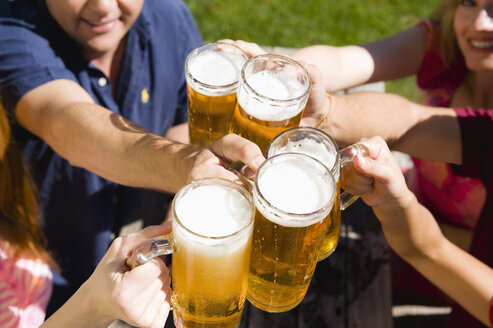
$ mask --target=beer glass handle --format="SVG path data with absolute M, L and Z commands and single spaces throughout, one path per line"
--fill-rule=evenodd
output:
M 171 241 L 172 235 L 171 233 L 166 235 L 161 236 L 145 241 L 135 248 L 130 256 L 127 260 L 127 265 L 132 269 L 147 262 L 148 261 L 157 256 L 166 255 L 173 253 L 174 249 Z
M 253 187 L 254 186 L 252 181 L 247 178 L 244 174 L 244 172 L 247 168 L 247 165 L 240 161 L 235 161 L 230 164 L 229 169 L 232 172 L 238 177 L 244 186 L 246 190 L 250 193 L 252 193 Z
M 341 168 L 352 163 L 356 155 L 364 156 L 365 157 L 369 157 L 369 151 L 367 147 L 361 144 L 356 144 L 340 150 L 339 154 L 340 156 Z M 351 194 L 345 191 L 343 191 L 340 196 L 340 209 L 344 210 L 356 201 L 360 197 Z

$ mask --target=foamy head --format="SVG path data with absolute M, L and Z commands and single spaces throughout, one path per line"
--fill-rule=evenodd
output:
M 304 138 L 296 141 L 291 141 L 291 140 L 281 147 L 269 147 L 268 153 L 268 157 L 274 156 L 274 155 L 288 152 L 301 153 L 308 155 L 315 158 L 324 164 L 333 174 L 339 171 L 335 167 L 338 157 L 338 152 L 335 147 L 332 147 L 331 144 L 326 144 L 320 141 L 308 138 Z M 336 175 L 335 178 L 339 178 Z
M 256 186 L 257 190 L 254 194 L 255 204 L 257 208 L 266 218 L 275 223 L 283 226 L 300 227 L 307 226 L 324 219 L 330 210 L 333 201 L 335 188 L 334 182 L 326 167 L 321 163 L 308 156 L 297 154 L 282 154 L 271 158 L 267 161 L 273 160 L 271 165 L 261 170 L 257 177 Z M 263 199 L 274 207 L 282 211 L 281 215 L 267 206 Z M 302 218 L 296 214 L 306 215 Z
M 187 61 L 187 80 L 190 86 L 197 92 L 211 96 L 218 96 L 230 94 L 236 89 L 236 85 L 232 88 L 231 84 L 234 84 L 238 82 L 241 68 L 243 64 L 247 59 L 246 55 L 240 53 L 236 53 L 224 51 L 220 51 L 213 49 L 205 50 L 189 57 Z M 225 87 L 225 89 L 219 88 L 208 88 L 202 84 L 214 87 Z
M 254 73 L 246 78 L 246 84 L 258 94 L 271 99 L 281 101 L 295 100 L 304 94 L 308 87 L 304 85 L 294 76 L 282 71 L 266 70 Z M 250 115 L 258 119 L 266 121 L 280 121 L 288 119 L 297 115 L 303 110 L 306 104 L 307 97 L 291 102 L 283 103 L 279 102 L 271 104 L 267 101 L 259 99 L 247 90 L 246 86 L 242 85 L 237 95 L 240 106 Z
M 251 220 L 251 206 L 247 199 L 237 190 L 221 185 L 203 185 L 189 191 L 175 204 L 175 213 L 182 225 L 196 234 L 209 237 L 221 237 L 230 235 L 242 229 Z

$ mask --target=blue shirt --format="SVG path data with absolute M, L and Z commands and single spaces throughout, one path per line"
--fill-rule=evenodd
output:
M 115 97 L 112 96 L 112 87 L 108 78 L 98 69 L 86 61 L 77 51 L 76 44 L 65 33 L 49 14 L 43 0 L 0 0 L 0 96 L 5 107 L 12 117 L 16 105 L 21 97 L 38 86 L 57 79 L 67 79 L 77 82 L 88 92 L 95 102 L 159 135 L 165 135 L 169 127 L 187 121 L 184 62 L 189 52 L 202 43 L 198 29 L 186 5 L 180 0 L 146 0 L 140 15 L 130 30 Z M 21 145 L 27 162 L 32 169 L 38 188 L 44 226 L 50 249 L 61 267 L 63 276 L 74 291 L 87 279 L 106 251 L 114 235 L 124 224 L 137 220 L 143 220 L 145 225 L 162 223 L 171 196 L 152 191 L 121 186 L 106 180 L 86 170 L 72 166 L 58 155 L 43 141 L 19 126 L 15 126 L 14 135 Z

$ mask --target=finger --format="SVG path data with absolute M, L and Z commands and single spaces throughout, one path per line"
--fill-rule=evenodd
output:
M 150 327 L 156 327 L 163 322 L 162 318 L 157 317 L 161 314 L 163 305 L 165 304 L 165 293 L 160 290 L 153 295 L 153 297 L 149 301 L 148 306 L 147 306 L 143 315 L 143 320 L 146 324 L 143 326 Z M 160 328 L 164 327 L 162 326 L 158 327 Z
M 235 134 L 228 134 L 214 143 L 210 147 L 211 151 L 217 155 L 230 161 L 241 161 L 247 165 L 252 170 L 256 172 L 258 168 L 265 160 L 259 147 L 254 143 Z
M 265 50 L 255 43 L 252 43 L 241 40 L 237 40 L 234 42 L 234 46 L 235 45 L 243 50 L 249 57 L 253 57 L 258 55 L 267 53 Z
M 161 280 L 160 277 L 165 273 L 169 273 L 168 269 L 162 260 L 156 257 L 147 262 L 132 269 L 124 274 L 124 279 L 127 284 L 134 284 L 140 288 L 145 288 L 154 282 L 152 281 L 157 279 Z
M 169 296 L 163 295 L 164 299 L 162 301 L 161 298 L 156 302 L 160 302 L 158 304 L 160 305 L 153 321 L 153 325 L 152 323 L 151 328 L 160 328 L 164 327 L 165 324 L 170 310 L 170 303 L 165 299 Z
M 135 245 L 140 243 L 145 240 L 151 239 L 156 237 L 168 234 L 171 230 L 171 227 L 170 223 L 162 223 L 164 224 L 149 226 L 132 234 L 128 235 L 126 239 L 131 239 L 131 241 L 124 241 L 127 243 L 132 243 Z
M 362 156 L 357 155 L 354 160 L 353 164 L 356 169 L 363 174 L 369 177 L 372 177 L 377 180 L 384 181 L 389 181 L 393 168 L 389 166 L 387 162 L 383 162 L 370 158 L 366 158 Z M 371 155 L 371 149 L 370 151 L 370 157 Z

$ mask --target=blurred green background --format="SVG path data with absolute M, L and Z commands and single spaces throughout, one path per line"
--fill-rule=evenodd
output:
M 368 42 L 389 36 L 414 25 L 422 18 L 429 15 L 440 0 L 422 0 L 418 1 L 400 0 L 230 0 L 185 0 L 194 15 L 205 40 L 213 41 L 224 38 L 244 40 L 262 45 L 298 48 L 313 44 L 327 44 L 334 45 L 357 44 Z M 420 101 L 421 93 L 416 89 L 414 76 L 386 83 L 386 91 L 396 93 L 415 101 Z

